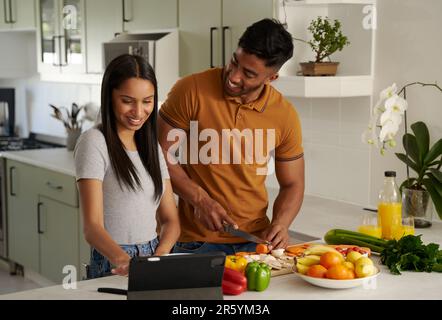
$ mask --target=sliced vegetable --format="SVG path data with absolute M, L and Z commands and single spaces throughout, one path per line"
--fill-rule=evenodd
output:
M 248 290 L 253 291 L 263 291 L 267 289 L 269 285 L 271 276 L 271 271 L 269 266 L 264 263 L 252 262 L 247 265 L 246 271 L 247 281 Z

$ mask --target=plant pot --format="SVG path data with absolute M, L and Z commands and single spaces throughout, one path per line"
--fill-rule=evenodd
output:
M 429 192 L 425 190 L 418 190 L 414 189 L 404 188 L 402 191 L 402 205 L 403 215 L 406 217 L 414 217 L 415 228 L 427 228 L 432 226 L 432 201 Z
M 73 151 L 76 145 L 77 141 L 81 134 L 81 129 L 76 129 L 72 130 L 67 130 L 67 143 L 66 147 L 68 151 Z
M 305 76 L 335 76 L 337 72 L 337 68 L 339 64 L 339 62 L 323 62 L 319 63 L 313 62 L 306 62 L 304 63 L 300 63 L 302 70 L 302 74 Z

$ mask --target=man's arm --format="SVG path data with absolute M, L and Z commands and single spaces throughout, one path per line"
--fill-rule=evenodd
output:
M 177 137 L 181 141 L 186 141 L 186 132 L 173 127 L 163 120 L 160 115 L 158 119 L 159 135 L 159 142 L 162 148 L 168 168 L 173 190 L 180 198 L 189 203 L 195 208 L 195 217 L 200 220 L 203 225 L 208 229 L 212 231 L 222 231 L 224 221 L 235 226 L 236 224 L 227 214 L 226 210 L 216 201 L 211 198 L 206 191 L 202 188 L 189 177 L 177 161 L 174 152 L 177 150 L 172 148 L 177 142 L 177 140 L 172 141 L 168 141 L 168 137 L 170 130 L 176 130 L 172 136 Z
M 288 229 L 291 224 L 299 212 L 304 198 L 305 178 L 305 165 L 304 158 L 287 162 L 281 161 L 276 161 L 275 165 L 276 175 L 280 188 L 278 195 L 274 203 L 273 210 L 273 216 L 271 225 L 264 233 L 265 238 L 272 243 L 272 248 L 284 248 L 288 245 L 289 239 Z

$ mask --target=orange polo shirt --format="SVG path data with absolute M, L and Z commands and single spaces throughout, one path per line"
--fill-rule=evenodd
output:
M 251 233 L 257 234 L 269 226 L 270 222 L 267 216 L 268 199 L 265 183 L 266 178 L 265 171 L 267 167 L 266 157 L 273 155 L 276 161 L 293 161 L 303 157 L 301 125 L 295 107 L 270 85 L 266 85 L 259 98 L 252 103 L 242 104 L 240 98 L 227 96 L 223 89 L 224 69 L 217 68 L 186 77 L 178 81 L 172 89 L 160 110 L 160 115 L 169 125 L 187 132 L 187 154 L 181 164 L 188 176 L 205 190 L 212 198 L 220 203 L 241 229 Z M 216 243 L 241 243 L 246 241 L 221 232 L 213 232 L 208 230 L 195 218 L 193 206 L 179 198 L 179 211 L 181 222 L 181 233 L 180 242 L 198 241 Z

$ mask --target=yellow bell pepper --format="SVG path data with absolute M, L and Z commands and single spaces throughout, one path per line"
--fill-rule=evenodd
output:
M 230 255 L 226 257 L 225 263 L 225 267 L 231 269 L 244 273 L 248 263 L 247 259 L 240 256 Z

